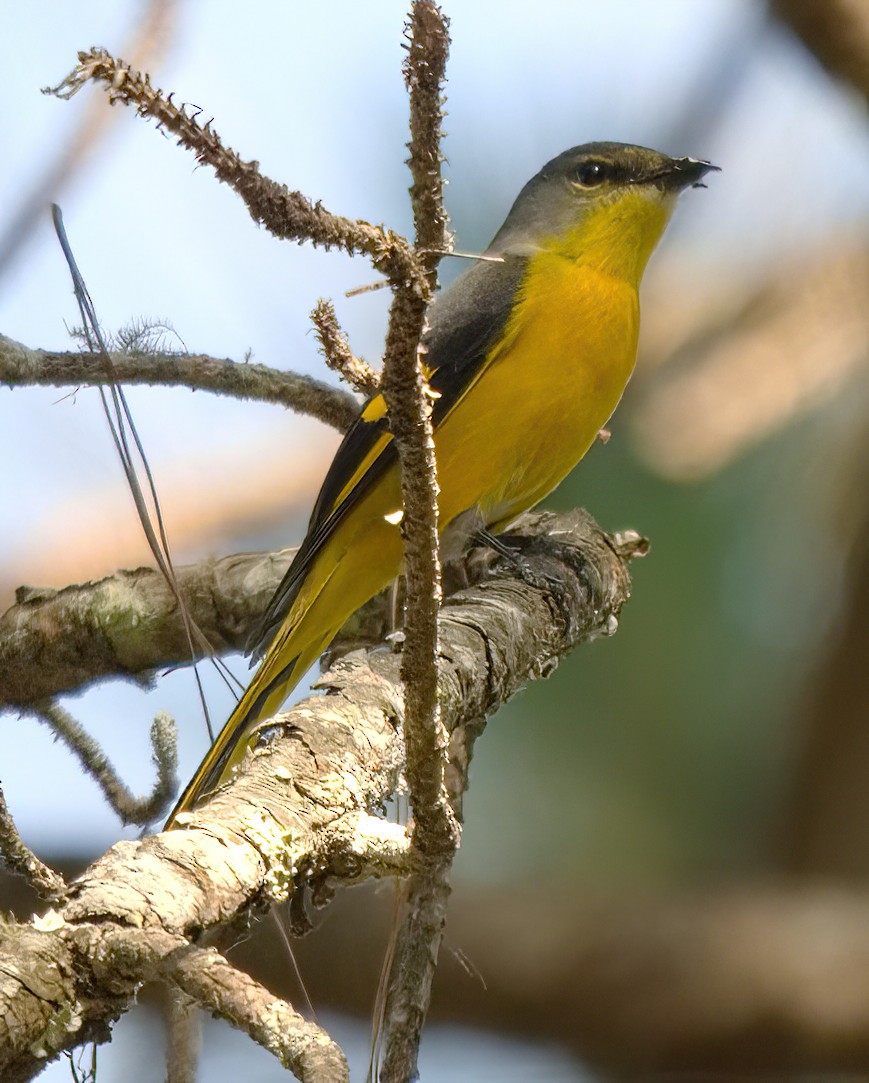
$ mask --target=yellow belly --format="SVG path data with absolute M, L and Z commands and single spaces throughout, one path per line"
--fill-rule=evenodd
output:
M 635 364 L 638 327 L 637 292 L 631 284 L 547 253 L 539 255 L 532 265 L 520 302 L 497 351 L 475 384 L 442 423 L 435 435 L 440 487 L 440 514 L 443 527 L 467 508 L 479 507 L 486 522 L 503 521 L 535 504 L 554 489 L 584 455 L 616 407 Z
M 584 455 L 617 406 L 635 363 L 639 315 L 636 289 L 631 283 L 546 252 L 534 258 L 524 285 L 523 296 L 489 362 L 435 432 L 441 530 L 467 510 L 478 510 L 485 524 L 502 523 L 534 505 L 554 489 Z M 396 574 L 402 546 L 396 516 L 401 504 L 397 464 L 369 492 L 322 554 L 323 566 L 331 566 L 352 549 L 366 548 L 385 583 Z M 354 552 L 354 566 L 365 565 L 358 552 Z
M 504 524 L 549 494 L 584 455 L 616 407 L 634 366 L 638 328 L 637 290 L 630 283 L 543 252 L 533 261 L 523 293 L 499 345 L 477 379 L 434 433 L 440 486 L 440 525 L 442 530 L 469 509 L 478 513 L 481 521 L 490 525 Z M 316 564 L 329 572 L 332 581 L 324 592 L 322 575 L 312 574 L 297 598 L 296 611 L 303 614 L 313 596 L 339 596 L 335 627 L 398 574 L 403 549 L 397 514 L 401 507 L 398 465 L 388 470 L 326 544 Z

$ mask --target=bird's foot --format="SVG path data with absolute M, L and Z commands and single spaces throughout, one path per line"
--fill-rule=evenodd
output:
M 564 544 L 547 535 L 502 534 L 495 535 L 484 528 L 475 532 L 471 542 L 477 546 L 489 548 L 524 582 L 536 589 L 544 590 L 551 594 L 558 594 L 565 589 L 564 571 L 566 565 L 591 593 L 595 588 L 590 579 L 586 562 L 576 547 Z

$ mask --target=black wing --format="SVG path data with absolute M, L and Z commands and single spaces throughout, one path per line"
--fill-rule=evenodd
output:
M 429 315 L 430 328 L 425 337 L 431 388 L 438 393 L 433 409 L 433 424 L 436 429 L 464 394 L 504 330 L 528 261 L 524 257 L 510 256 L 501 263 L 479 262 L 457 279 L 432 305 Z M 279 629 L 319 552 L 337 527 L 397 459 L 389 428 L 382 396 L 378 394 L 368 401 L 346 434 L 332 462 L 317 499 L 305 539 L 247 646 L 257 658 L 262 656 Z M 367 458 L 371 460 L 364 472 L 353 481 Z

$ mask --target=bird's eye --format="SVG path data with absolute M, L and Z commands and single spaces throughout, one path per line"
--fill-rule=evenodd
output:
M 599 161 L 585 161 L 577 169 L 575 174 L 577 182 L 584 187 L 594 187 L 604 182 L 608 178 L 609 170 L 606 164 Z

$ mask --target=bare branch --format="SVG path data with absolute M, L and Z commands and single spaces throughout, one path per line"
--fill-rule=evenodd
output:
M 436 270 L 440 257 L 451 249 L 451 238 L 447 229 L 448 218 L 443 201 L 443 180 L 441 168 L 444 157 L 440 147 L 443 116 L 443 88 L 449 48 L 449 20 L 432 0 L 415 0 L 407 32 L 409 47 L 404 66 L 405 79 L 409 94 L 411 140 L 409 144 L 410 155 L 408 164 L 414 181 L 410 190 L 414 219 L 416 249 L 425 266 L 431 290 L 437 288 Z
M 427 299 L 410 289 L 398 289 L 393 303 L 385 352 L 382 386 L 401 466 L 403 515 L 402 524 L 405 546 L 406 621 L 403 652 L 403 678 L 405 686 L 405 738 L 407 749 L 407 773 L 416 832 L 440 835 L 440 843 L 452 849 L 456 841 L 442 789 L 442 769 L 445 735 L 438 721 L 437 684 L 437 614 L 441 593 L 437 507 L 437 483 L 430 398 L 419 351 Z M 417 228 L 432 233 L 422 214 L 439 186 L 420 181 L 427 168 L 439 175 L 439 111 L 435 125 L 421 123 L 420 114 L 431 105 L 431 78 L 439 91 L 446 55 L 446 30 L 437 7 L 428 0 L 419 0 L 413 7 L 410 29 L 411 45 L 405 74 L 411 94 L 411 114 L 416 126 L 411 139 L 411 171 L 416 180 L 412 192 Z M 425 41 L 432 34 L 431 23 L 440 20 L 444 38 L 440 64 L 422 78 L 420 69 L 426 65 Z M 427 281 L 431 290 L 436 284 L 437 252 L 426 255 Z
M 18 832 L 6 802 L 2 787 L 0 787 L 0 852 L 7 866 L 14 872 L 23 877 L 40 897 L 50 900 L 60 900 L 67 894 L 67 886 L 62 876 L 41 862 L 31 850 L 25 845 Z
M 321 347 L 321 352 L 328 366 L 335 371 L 357 391 L 369 398 L 378 391 L 380 384 L 380 375 L 362 359 L 355 356 L 350 348 L 347 338 L 340 327 L 333 304 L 328 300 L 320 298 L 311 314 L 317 337 Z
M 243 161 L 235 151 L 224 146 L 209 120 L 203 126 L 197 122 L 203 111 L 179 106 L 152 86 L 148 74 L 139 72 L 101 48 L 78 53 L 79 64 L 58 86 L 44 91 L 62 98 L 70 98 L 90 80 L 104 83 L 112 104 L 119 102 L 134 107 L 139 115 L 155 119 L 158 125 L 176 136 L 180 144 L 194 153 L 197 161 L 212 168 L 220 181 L 229 185 L 244 201 L 252 218 L 276 237 L 300 242 L 308 240 L 326 248 L 339 247 L 351 254 L 365 254 L 393 285 L 411 282 L 422 288 L 420 268 L 415 255 L 395 233 L 359 220 L 352 220 L 330 213 L 318 202 L 313 204 L 306 196 L 262 175 L 256 161 Z
M 359 404 L 350 394 L 306 375 L 274 369 L 264 365 L 243 363 L 201 355 L 165 353 L 115 353 L 110 355 L 117 382 L 128 385 L 178 386 L 230 396 L 237 399 L 273 403 L 313 417 L 343 433 L 359 413 Z M 105 386 L 108 382 L 105 366 L 99 357 L 87 353 L 34 350 L 0 334 L 0 383 L 10 387 L 43 386 L 62 387 Z
M 47 724 L 77 758 L 84 771 L 96 781 L 107 801 L 123 822 L 146 826 L 166 810 L 172 797 L 178 788 L 176 736 L 174 723 L 168 715 L 160 712 L 152 722 L 151 735 L 154 762 L 157 769 L 157 780 L 151 794 L 139 800 L 132 795 L 96 741 L 88 735 L 70 713 L 53 701 L 45 700 L 33 705 L 32 712 L 36 717 Z
M 397 289 L 392 308 L 383 369 L 382 387 L 401 467 L 406 603 L 402 676 L 405 700 L 404 730 L 407 778 L 413 819 L 411 837 L 414 852 L 425 860 L 409 877 L 403 920 L 398 933 L 384 1012 L 385 1049 L 381 1080 L 390 1083 L 416 1077 L 419 1036 L 424 1025 L 446 912 L 448 873 L 461 835 L 443 783 L 449 737 L 441 719 L 438 692 L 438 611 L 441 599 L 441 571 L 438 538 L 438 490 L 430 395 L 424 371 L 421 345 L 427 298 L 407 289 Z M 429 291 L 436 290 L 438 261 L 447 244 L 441 163 L 442 88 L 449 46 L 447 21 L 433 0 L 414 0 L 408 29 L 409 47 L 404 73 L 410 96 L 410 163 L 416 249 L 424 266 Z
M 406 707 L 408 779 L 415 822 L 421 825 L 443 808 L 439 769 L 446 741 L 437 721 L 436 618 L 441 593 L 438 548 L 437 483 L 429 398 L 419 356 L 419 344 L 426 304 L 414 295 L 398 294 L 393 303 L 385 354 L 382 390 L 388 407 L 390 424 L 401 464 L 406 601 L 403 659 L 407 703 Z
M 167 1037 L 166 1056 L 166 1083 L 196 1083 L 198 1052 L 201 1042 L 200 1007 L 196 1000 L 183 991 L 176 985 L 170 985 L 168 991 L 168 1002 L 166 1006 Z
M 215 1016 L 225 1019 L 244 1031 L 260 1045 L 276 1056 L 283 1066 L 306 1083 L 339 1083 L 349 1079 L 346 1061 L 340 1049 L 319 1026 L 306 1020 L 286 1002 L 274 996 L 247 975 L 235 968 L 214 949 L 203 949 L 184 943 L 174 952 L 166 956 L 161 968 L 162 974 Z

